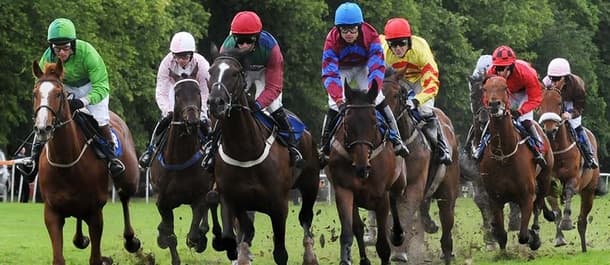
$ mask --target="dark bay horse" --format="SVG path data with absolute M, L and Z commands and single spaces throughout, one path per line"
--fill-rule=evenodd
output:
M 45 142 L 39 161 L 39 177 L 41 193 L 44 199 L 44 219 L 52 244 L 54 265 L 65 265 L 63 254 L 63 228 L 66 217 L 75 217 L 77 226 L 73 241 L 76 248 L 85 249 L 91 242 L 91 252 L 89 263 L 93 265 L 112 264 L 112 258 L 102 256 L 100 248 L 103 226 L 103 216 L 102 209 L 108 199 L 109 175 L 105 161 L 98 159 L 91 143 L 93 139 L 86 137 L 74 120 L 68 104 L 67 95 L 62 82 L 63 74 L 63 66 L 61 62 L 46 65 L 43 73 L 37 62 L 33 61 L 33 73 L 38 79 L 33 90 L 34 100 L 34 130 L 38 141 Z M 120 141 L 122 153 L 118 158 L 124 163 L 126 171 L 113 182 L 118 191 L 123 209 L 124 230 L 123 235 L 125 249 L 132 253 L 140 249 L 140 241 L 136 238 L 130 221 L 129 204 L 130 197 L 137 191 L 139 173 L 134 144 L 130 131 L 124 121 L 114 113 L 110 111 L 110 123 Z M 82 221 L 88 224 L 89 237 L 82 235 Z
M 562 197 L 565 201 L 565 205 L 562 219 L 557 218 L 557 227 L 555 245 L 560 246 L 566 245 L 567 243 L 563 235 L 562 230 L 569 230 L 574 229 L 571 218 L 571 202 L 574 195 L 579 192 L 581 198 L 581 205 L 578 220 L 578 230 L 581 242 L 582 253 L 587 251 L 586 241 L 587 217 L 591 210 L 595 196 L 595 190 L 600 179 L 600 172 L 599 168 L 593 169 L 585 168 L 583 165 L 584 161 L 578 148 L 574 135 L 570 133 L 571 128 L 569 123 L 561 118 L 562 108 L 563 107 L 561 93 L 558 89 L 546 89 L 543 93 L 543 101 L 538 112 L 542 114 L 541 115 L 539 122 L 550 141 L 555 162 L 553 169 L 554 176 L 560 180 L 563 187 L 562 192 Z M 587 129 L 586 129 L 595 157 L 597 160 L 597 141 L 594 135 Z M 560 212 L 559 206 L 556 197 L 550 196 L 547 198 L 555 211 Z
M 492 231 L 502 250 L 506 249 L 507 235 L 504 226 L 504 215 L 503 210 L 505 203 L 514 202 L 519 205 L 521 214 L 521 221 L 518 239 L 521 244 L 528 244 L 531 250 L 537 250 L 540 246 L 538 217 L 542 209 L 547 220 L 554 220 L 554 215 L 546 206 L 544 199 L 549 192 L 551 176 L 551 170 L 553 166 L 553 158 L 548 139 L 540 131 L 545 149 L 543 154 L 547 162 L 547 167 L 539 168 L 533 160 L 533 155 L 526 145 L 527 138 L 523 139 L 514 124 L 510 111 L 509 92 L 505 78 L 498 76 L 492 76 L 484 82 L 483 93 L 490 119 L 488 128 L 491 138 L 480 163 L 480 170 L 484 185 L 490 198 L 490 209 L 493 215 L 492 226 Z M 527 228 L 533 211 L 534 219 L 531 231 Z
M 216 58 L 210 68 L 210 97 L 208 101 L 211 115 L 218 119 L 216 130 L 220 130 L 220 145 L 216 154 L 214 170 L 222 211 L 223 232 L 221 236 L 214 234 L 213 246 L 217 250 L 226 250 L 228 258 L 232 260 L 238 259 L 238 264 L 249 264 L 249 251 L 254 235 L 253 221 L 248 216 L 247 211 L 256 211 L 264 213 L 270 217 L 273 228 L 273 239 L 274 245 L 273 256 L 276 264 L 287 265 L 288 255 L 285 244 L 286 222 L 290 189 L 296 188 L 301 192 L 302 204 L 299 214 L 299 220 L 303 230 L 304 255 L 302 264 L 318 264 L 313 247 L 313 235 L 311 231 L 313 216 L 313 208 L 318 192 L 320 167 L 317 157 L 316 144 L 309 132 L 305 130 L 300 140 L 299 149 L 307 163 L 301 171 L 291 166 L 288 149 L 279 143 L 277 129 L 269 129 L 255 117 L 248 106 L 246 75 L 247 63 L 242 57 L 250 51 L 245 50 L 229 49 Z M 233 230 L 235 217 L 243 237 L 237 239 Z M 239 243 L 239 254 L 235 251 Z
M 206 137 L 200 133 L 200 116 L 201 108 L 200 87 L 195 77 L 198 70 L 197 66 L 190 75 L 185 77 L 178 76 L 172 73 L 172 78 L 177 81 L 174 86 L 174 110 L 165 145 L 151 165 L 151 171 L 152 181 L 157 192 L 157 200 L 156 205 L 162 220 L 158 227 L 159 233 L 157 243 L 162 249 L 169 248 L 173 265 L 180 264 L 180 258 L 177 251 L 177 242 L 174 230 L 174 220 L 173 209 L 183 204 L 189 204 L 192 211 L 192 219 L 186 242 L 187 246 L 200 253 L 206 249 L 207 239 L 205 235 L 209 229 L 207 218 L 208 206 L 206 195 L 211 190 L 213 183 L 211 173 L 207 172 L 201 165 L 203 155 L 202 146 Z
M 428 143 L 423 134 L 405 103 L 409 92 L 399 84 L 404 75 L 404 71 L 393 72 L 389 71 L 385 75 L 383 91 L 387 101 L 395 114 L 403 140 L 411 152 L 406 161 L 407 170 L 406 209 L 403 220 L 409 220 L 414 216 L 418 206 L 420 211 L 425 230 L 430 233 L 438 232 L 438 227 L 431 218 L 429 212 L 431 200 L 436 198 L 439 209 L 439 215 L 442 227 L 441 246 L 445 264 L 450 264 L 453 250 L 452 230 L 454 223 L 454 213 L 455 204 L 460 188 L 459 182 L 460 170 L 459 165 L 455 162 L 448 166 L 441 164 L 433 157 Z M 452 147 L 452 161 L 458 161 L 457 140 L 453 132 L 453 127 L 448 117 L 439 109 L 435 108 L 434 111 L 442 126 L 449 145 Z M 412 225 L 410 221 L 406 223 Z
M 377 236 L 376 249 L 382 264 L 390 264 L 390 258 L 391 250 L 388 242 L 387 231 L 387 220 L 390 209 L 392 213 L 393 223 L 391 241 L 396 246 L 401 245 L 405 237 L 398 215 L 396 200 L 402 196 L 406 185 L 404 159 L 394 156 L 393 148 L 391 144 L 378 128 L 378 119 L 374 102 L 379 90 L 375 81 L 368 93 L 353 91 L 346 82 L 344 86 L 346 98 L 346 106 L 343 114 L 343 119 L 336 132 L 335 136 L 331 141 L 331 150 L 326 173 L 332 183 L 335 193 L 336 204 L 341 224 L 340 247 L 340 265 L 352 264 L 351 246 L 355 235 L 359 250 L 360 264 L 371 264 L 366 254 L 363 237 L 364 231 L 364 226 L 358 211 L 359 207 L 374 210 L 377 221 Z

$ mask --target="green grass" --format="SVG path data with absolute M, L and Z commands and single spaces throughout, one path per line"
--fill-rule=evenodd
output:
M 564 232 L 570 245 L 559 248 L 553 248 L 554 229 L 550 223 L 542 221 L 542 236 L 543 244 L 540 250 L 533 252 L 517 243 L 516 232 L 510 232 L 507 255 L 499 255 L 499 251 L 486 251 L 480 230 L 481 220 L 480 215 L 471 199 L 460 198 L 457 203 L 457 216 L 454 231 L 454 250 L 456 257 L 454 264 L 526 264 L 537 265 L 610 264 L 610 196 L 596 199 L 591 216 L 588 232 L 589 253 L 581 253 L 577 230 Z M 43 264 L 50 264 L 52 259 L 50 242 L 43 220 L 43 204 L 0 203 L 0 265 Z M 150 264 L 143 261 L 142 256 L 153 256 L 156 264 L 170 264 L 169 251 L 160 249 L 156 244 L 157 228 L 160 219 L 154 203 L 147 204 L 142 201 L 136 201 L 132 206 L 132 219 L 137 235 L 142 240 L 142 252 L 140 256 L 130 254 L 123 250 L 121 209 L 119 203 L 108 203 L 104 209 L 105 228 L 102 240 L 102 253 L 113 258 L 115 264 Z M 316 251 L 320 264 L 338 264 L 339 244 L 338 240 L 332 241 L 340 232 L 339 222 L 334 204 L 318 203 L 315 210 L 318 214 L 314 220 L 314 232 L 316 236 Z M 175 210 L 176 227 L 182 264 L 229 264 L 224 253 L 214 251 L 209 242 L 208 249 L 203 253 L 197 253 L 186 248 L 184 243 L 191 215 L 190 208 L 185 205 Z M 270 222 L 267 216 L 258 213 L 256 221 L 256 236 L 253 244 L 254 264 L 273 264 L 271 232 Z M 299 206 L 291 206 L 287 227 L 287 246 L 289 254 L 289 264 L 300 264 L 302 253 L 302 233 L 297 217 Z M 69 218 L 64 228 L 64 253 L 67 264 L 88 264 L 90 248 L 83 250 L 76 249 L 71 242 L 75 227 L 75 219 Z M 439 233 L 426 236 L 428 264 L 440 264 Z M 368 252 L 373 264 L 380 264 L 373 247 L 368 247 Z M 353 251 L 355 264 L 358 264 L 357 249 L 354 243 Z M 579 200 L 575 199 L 573 210 L 578 215 Z M 432 214 L 436 218 L 438 210 L 433 206 Z M 322 235 L 325 239 L 324 247 L 319 242 Z

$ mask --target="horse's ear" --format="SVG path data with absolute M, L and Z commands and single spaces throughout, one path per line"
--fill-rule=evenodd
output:
M 216 44 L 212 42 L 210 46 L 210 51 L 211 61 L 214 61 L 220 54 L 219 50 Z
M 40 78 L 43 74 L 43 73 L 37 61 L 38 60 L 33 60 L 32 65 L 32 69 L 33 73 L 36 78 Z
M 63 80 L 63 65 L 62 60 L 57 60 L 55 71 L 55 73 L 57 77 L 59 80 Z
M 369 89 L 367 93 L 367 96 L 370 102 L 374 103 L 379 91 L 378 85 L 376 80 L 373 80 Z

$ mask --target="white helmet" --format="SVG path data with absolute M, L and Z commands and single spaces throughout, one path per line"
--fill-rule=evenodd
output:
M 555 58 L 549 63 L 547 73 L 548 76 L 565 76 L 571 74 L 570 64 L 569 63 L 566 59 L 562 58 Z
M 191 52 L 195 52 L 196 51 L 196 47 L 194 38 L 190 33 L 186 32 L 177 32 L 173 37 L 171 41 L 170 47 L 170 51 L 173 53 Z

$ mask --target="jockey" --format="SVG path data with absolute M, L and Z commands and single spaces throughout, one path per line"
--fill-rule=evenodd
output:
M 91 44 L 85 41 L 77 39 L 75 27 L 71 20 L 64 18 L 57 18 L 49 25 L 47 39 L 49 45 L 40 60 L 39 64 L 42 69 L 48 63 L 54 63 L 61 59 L 65 70 L 63 81 L 65 90 L 74 96 L 69 101 L 69 106 L 72 112 L 85 107 L 94 117 L 105 140 L 109 149 L 108 168 L 113 178 L 120 176 L 125 170 L 124 164 L 115 156 L 116 144 L 112 136 L 109 122 L 110 120 L 108 107 L 110 95 L 110 89 L 107 69 L 102 58 Z M 34 143 L 32 149 L 32 161 L 37 163 L 43 143 Z M 30 170 L 30 174 L 37 170 Z
M 393 18 L 388 20 L 384 28 L 384 35 L 380 35 L 380 39 L 383 46 L 386 66 L 390 67 L 397 71 L 406 69 L 404 81 L 400 84 L 415 96 L 408 98 L 406 103 L 412 111 L 418 112 L 421 115 L 413 115 L 423 120 L 425 124 L 422 130 L 431 144 L 435 147 L 440 162 L 447 165 L 451 163 L 451 153 L 440 125 L 438 119 L 433 111 L 434 107 L 434 98 L 438 93 L 440 85 L 438 67 L 431 50 L 425 39 L 411 34 L 410 26 L 407 20 L 403 18 Z
M 250 63 L 245 71 L 246 76 L 247 88 L 255 86 L 254 97 L 249 104 L 252 111 L 258 111 L 267 110 L 276 122 L 280 130 L 289 133 L 288 147 L 290 155 L 290 163 L 301 169 L 304 165 L 304 161 L 302 156 L 297 148 L 298 144 L 296 140 L 295 133 L 289 121 L 282 104 L 284 61 L 280 47 L 276 39 L 269 32 L 262 30 L 262 23 L 260 18 L 255 12 L 249 11 L 241 11 L 236 14 L 231 23 L 231 34 L 227 36 L 222 45 L 221 50 L 234 48 L 247 49 L 251 52 L 245 57 Z M 212 163 L 208 162 L 205 167 L 210 167 Z
M 593 169 L 598 168 L 598 164 L 595 160 L 592 147 L 586 132 L 581 124 L 585 103 L 585 85 L 583 79 L 577 75 L 572 74 L 569 62 L 563 58 L 555 58 L 548 64 L 547 76 L 542 80 L 546 87 L 550 89 L 557 89 L 561 92 L 562 102 L 562 111 L 561 118 L 568 121 L 570 125 L 576 132 L 578 136 L 577 140 L 579 148 L 585 159 L 585 167 Z
M 343 85 L 345 81 L 356 83 L 355 89 L 367 91 L 374 80 L 379 86 L 378 88 L 381 92 L 385 68 L 383 51 L 376 31 L 373 26 L 363 21 L 363 15 L 359 6 L 355 3 L 348 2 L 340 5 L 336 10 L 334 22 L 335 26 L 331 29 L 326 38 L 322 58 L 322 82 L 329 95 L 328 100 L 329 108 L 323 126 L 323 132 L 321 143 L 320 158 L 324 163 L 330 151 L 330 134 L 334 126 L 338 113 L 344 106 L 344 97 Z M 409 152 L 407 148 L 402 142 L 397 126 L 395 118 L 382 93 L 379 93 L 375 100 L 376 108 L 383 115 L 390 126 L 396 133 L 396 137 L 390 137 L 396 154 L 405 157 Z
M 189 32 L 178 32 L 172 38 L 169 49 L 170 51 L 161 62 L 157 73 L 156 96 L 155 98 L 158 106 L 161 111 L 161 119 L 155 127 L 152 138 L 146 150 L 141 156 L 139 160 L 139 165 L 143 168 L 150 166 L 151 159 L 157 148 L 160 141 L 171 121 L 174 107 L 174 92 L 173 88 L 176 81 L 171 77 L 171 73 L 179 76 L 183 75 L 190 76 L 193 70 L 197 67 L 196 81 L 199 83 L 201 100 L 200 127 L 202 134 L 206 136 L 210 135 L 211 128 L 207 115 L 207 101 L 209 93 L 207 82 L 209 79 L 209 62 L 200 54 L 196 52 L 196 45 L 194 37 Z
M 546 162 L 541 152 L 542 139 L 538 133 L 533 118 L 533 111 L 542 103 L 542 88 L 536 70 L 526 61 L 516 59 L 516 55 L 510 47 L 506 46 L 500 46 L 493 51 L 492 56 L 492 66 L 487 73 L 489 75 L 496 75 L 505 77 L 510 94 L 511 114 L 513 118 L 518 120 L 527 130 L 530 137 L 534 138 L 534 141 L 527 141 L 528 146 L 534 155 L 534 160 L 540 165 L 544 167 Z M 481 137 L 481 142 L 474 158 L 480 159 L 487 143 L 486 142 L 487 137 Z

